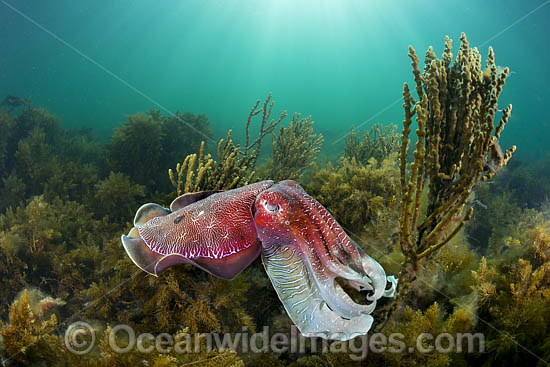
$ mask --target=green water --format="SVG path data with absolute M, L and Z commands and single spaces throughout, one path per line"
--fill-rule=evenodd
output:
M 80 2 L 60 0 L 55 2 L 0 1 L 0 97 L 9 94 L 32 99 L 34 105 L 43 106 L 58 115 L 66 127 L 92 127 L 105 137 L 130 114 L 156 107 L 166 112 L 179 110 L 208 114 L 216 136 L 222 136 L 229 127 L 242 135 L 243 122 L 254 102 L 272 91 L 277 109 L 313 115 L 317 130 L 325 135 L 325 149 L 329 149 L 353 125 L 367 128 L 377 121 L 400 124 L 403 116 L 400 100 L 403 81 L 413 82 L 406 48 L 411 43 L 421 56 L 430 44 L 440 54 L 445 34 L 454 39 L 457 47 L 460 32 L 465 31 L 471 44 L 479 47 L 484 57 L 490 45 L 495 49 L 498 65 L 508 66 L 513 70 L 499 103 L 514 105 L 511 121 L 502 139 L 503 145 L 518 144 L 518 157 L 529 159 L 545 155 L 550 129 L 549 94 L 550 90 L 549 63 L 550 3 L 541 1 L 348 1 L 138 1 L 108 1 Z
M 224 247 L 230 233 L 262 246 L 287 241 L 321 251 L 342 239 L 328 211 L 359 246 L 399 280 L 404 296 L 386 326 L 413 336 L 450 330 L 481 332 L 489 345 L 487 353 L 427 354 L 414 353 L 369 355 L 368 365 L 489 365 L 548 364 L 550 360 L 550 159 L 550 75 L 550 0 L 503 1 L 263 0 L 69 1 L 0 0 L 0 366 L 89 365 L 195 365 L 194 355 L 181 354 L 178 363 L 152 364 L 163 356 L 115 353 L 105 345 L 105 327 L 128 323 L 139 332 L 176 333 L 188 326 L 194 332 L 240 333 L 250 326 L 290 332 L 291 323 L 272 283 L 259 258 L 232 282 L 215 278 L 192 266 L 175 266 L 156 279 L 137 269 L 152 258 L 160 265 L 160 256 L 132 224 L 132 218 L 165 216 L 168 211 L 143 203 L 152 202 L 168 207 L 178 191 L 189 192 L 244 186 L 249 178 L 283 180 L 293 173 L 308 195 L 289 183 L 277 186 L 279 191 L 310 203 L 288 215 L 287 227 L 262 229 L 261 210 L 289 208 L 262 201 L 259 193 L 241 213 L 228 205 L 218 228 L 214 228 L 216 210 L 207 209 L 208 224 L 197 229 L 201 235 L 221 229 L 229 233 L 212 236 L 212 247 Z M 499 174 L 469 191 L 467 179 L 499 169 L 498 143 L 483 166 L 470 165 L 453 181 L 454 166 L 441 160 L 454 186 L 444 186 L 445 175 L 433 180 L 431 165 L 420 166 L 430 187 L 404 196 L 401 185 L 418 171 L 399 169 L 381 148 L 370 151 L 359 145 L 352 149 L 353 159 L 343 159 L 345 138 L 353 125 L 365 132 L 376 123 L 402 125 L 402 83 L 414 84 L 407 46 L 413 45 L 421 59 L 430 45 L 441 56 L 446 34 L 453 39 L 456 57 L 461 31 L 466 33 L 471 46 L 478 47 L 485 62 L 490 45 L 494 48 L 497 65 L 511 68 L 498 108 L 513 104 L 512 116 L 499 142 L 504 149 L 517 144 L 518 150 Z M 228 143 L 224 158 L 198 160 L 209 169 L 180 171 L 184 187 L 173 188 L 166 172 L 199 148 L 200 135 L 180 125 L 181 120 L 136 114 L 157 108 L 166 117 L 180 111 L 204 133 L 213 133 L 207 151 L 232 128 L 234 142 L 243 144 L 246 120 L 256 100 L 263 100 L 273 94 L 275 119 L 284 110 L 314 116 L 314 133 L 323 133 L 325 143 L 315 159 L 318 169 L 310 169 L 316 139 L 309 135 L 309 149 L 284 155 L 286 144 L 259 158 Z M 249 366 L 357 365 L 340 363 L 337 354 L 312 351 L 237 355 Z M 84 320 L 98 340 L 91 353 L 79 360 L 66 338 L 76 320 Z M 220 267 L 226 277 L 245 263 L 226 263 L 204 255 L 204 269 Z M 33 100 L 27 108 L 2 102 L 7 95 Z M 395 135 L 379 139 L 394 152 L 401 148 L 401 138 Z M 386 299 L 373 314 L 376 328 L 392 303 Z M 87 128 L 97 134 L 62 130 L 48 114 L 36 106 L 55 114 L 65 129 Z M 358 264 L 346 263 L 341 274 L 354 275 Z M 271 150 L 271 136 L 264 136 L 263 153 Z M 202 200 L 191 222 L 205 214 Z M 176 200 L 177 207 L 206 193 Z M 355 308 L 334 322 L 347 323 Z M 167 224 L 185 223 L 186 212 Z M 45 321 L 55 312 L 57 319 L 50 328 Z M 211 198 L 233 198 L 234 191 Z M 207 114 L 210 125 L 205 124 L 199 114 Z M 232 157 L 242 157 L 231 170 Z M 328 210 L 320 209 L 309 195 Z M 358 160 L 361 151 L 371 154 Z M 351 298 L 364 299 L 358 291 Z

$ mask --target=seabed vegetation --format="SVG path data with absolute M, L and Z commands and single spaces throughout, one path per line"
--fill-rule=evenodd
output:
M 168 118 L 156 110 L 129 116 L 106 144 L 89 130 L 66 131 L 55 116 L 23 99 L 8 95 L 0 107 L 0 360 L 3 366 L 349 366 L 359 363 L 347 353 L 338 353 L 337 342 L 330 342 L 330 352 L 264 353 L 207 349 L 203 342 L 191 352 L 114 353 L 107 338 L 114 325 L 127 324 L 138 333 L 220 333 L 257 332 L 268 324 L 273 332 L 291 333 L 292 324 L 258 261 L 232 281 L 223 281 L 187 264 L 172 268 L 156 278 L 138 270 L 122 250 L 119 234 L 127 232 L 136 209 L 146 201 L 168 205 L 175 196 L 188 192 L 230 189 L 268 178 L 298 180 L 309 194 L 319 200 L 367 253 L 382 263 L 388 274 L 399 274 L 398 296 L 378 305 L 373 332 L 402 333 L 406 344 L 412 346 L 420 333 L 484 333 L 486 352 L 369 353 L 363 363 L 376 366 L 436 366 L 544 364 L 550 360 L 550 168 L 548 161 L 533 168 L 511 157 L 515 147 L 502 150 L 498 142 L 511 113 L 511 105 L 503 108 L 497 104 L 509 70 L 496 67 L 494 53 L 490 48 L 484 67 L 478 49 L 470 48 L 464 33 L 455 57 L 449 37 L 440 58 L 430 48 L 425 55 L 423 71 L 414 48 L 409 49 L 415 86 L 403 85 L 404 118 L 401 133 L 395 125 L 376 124 L 365 133 L 351 129 L 341 156 L 320 168 L 315 160 L 324 138 L 314 131 L 313 118 L 284 112 L 274 117 L 272 96 L 255 103 L 244 123 L 245 137 L 237 144 L 231 131 L 214 146 L 203 138 L 213 136 L 207 116 L 181 112 Z M 97 340 L 93 349 L 85 355 L 74 354 L 65 347 L 64 334 L 69 325 L 82 319 L 94 327 Z M 358 301 L 360 292 L 346 289 Z

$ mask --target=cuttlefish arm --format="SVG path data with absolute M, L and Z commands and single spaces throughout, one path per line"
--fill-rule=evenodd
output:
M 302 334 L 309 337 L 321 337 L 328 339 L 347 340 L 364 333 L 369 330 L 373 322 L 372 316 L 365 314 L 350 319 L 342 318 L 329 308 L 328 304 L 318 290 L 316 283 L 307 263 L 303 261 L 295 247 L 287 245 L 274 245 L 263 251 L 262 258 L 265 269 L 269 276 L 272 284 L 292 321 L 296 324 Z
M 395 293 L 397 281 L 394 277 L 387 277 L 382 267 L 355 244 L 351 240 L 326 209 L 304 192 L 298 184 L 292 181 L 283 181 L 262 192 L 256 200 L 255 223 L 262 246 L 262 261 L 275 289 L 287 312 L 302 333 L 309 336 L 319 336 L 330 339 L 347 340 L 361 334 L 366 334 L 372 325 L 373 319 L 370 313 L 374 310 L 377 300 L 383 296 L 392 297 Z M 335 281 L 337 277 L 345 279 L 353 287 L 370 291 L 365 305 L 356 304 Z
M 134 226 L 127 235 L 122 236 L 122 243 L 130 259 L 143 270 L 156 276 L 171 266 L 179 264 L 192 264 L 216 276 L 226 279 L 232 279 L 237 275 L 259 256 L 261 248 L 256 232 L 252 211 L 255 200 L 258 194 L 273 185 L 273 181 L 265 181 L 224 192 L 203 192 L 184 195 L 174 200 L 169 209 L 153 203 L 145 204 L 138 210 L 134 219 Z
M 270 181 L 264 181 L 226 192 L 207 192 L 190 194 L 177 198 L 168 209 L 156 204 L 146 204 L 139 209 L 134 220 L 134 226 L 127 235 L 122 236 L 123 245 L 132 261 L 142 269 L 156 276 L 169 267 L 178 264 L 192 264 L 218 277 L 231 280 L 260 255 L 272 284 L 290 317 L 304 335 L 343 340 L 367 333 L 373 322 L 371 314 L 381 296 L 392 297 L 395 293 L 397 281 L 394 277 L 387 277 L 382 267 L 351 240 L 326 209 L 310 196 L 294 181 L 283 181 L 275 185 Z M 365 305 L 356 304 L 335 281 L 338 276 L 355 288 L 370 291 Z

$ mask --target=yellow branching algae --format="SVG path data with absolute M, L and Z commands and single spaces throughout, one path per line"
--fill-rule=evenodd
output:
M 242 125 L 243 137 L 230 130 L 216 146 L 209 143 L 211 134 L 207 116 L 187 113 L 165 118 L 156 110 L 129 116 L 105 147 L 91 133 L 65 132 L 54 116 L 29 104 L 9 112 L 0 107 L 0 126 L 7 132 L 0 137 L 0 336 L 0 359 L 5 366 L 353 366 L 359 363 L 377 366 L 412 366 L 489 365 L 497 361 L 502 365 L 544 365 L 550 358 L 550 200 L 550 164 L 533 169 L 515 162 L 499 173 L 516 148 L 500 149 L 500 136 L 510 116 L 511 106 L 498 107 L 498 100 L 509 71 L 497 66 L 491 48 L 484 67 L 479 53 L 463 36 L 455 57 L 448 37 L 440 59 L 429 48 L 422 67 L 414 48 L 409 48 L 415 86 L 404 85 L 404 120 L 401 135 L 393 125 L 376 124 L 364 134 L 351 129 L 344 148 L 327 166 L 315 161 L 323 141 L 310 118 L 294 114 L 285 127 L 286 110 L 272 118 L 274 104 L 271 96 L 254 104 Z M 352 340 L 356 349 L 340 342 L 327 342 L 315 351 L 316 338 L 306 338 L 304 351 L 274 351 L 258 354 L 250 351 L 208 348 L 204 338 L 189 351 L 117 353 L 108 339 L 116 324 L 128 325 L 137 333 L 168 333 L 184 343 L 193 333 L 256 333 L 269 326 L 269 333 L 291 334 L 292 324 L 258 261 L 232 281 L 221 280 L 187 264 L 171 268 L 156 278 L 138 270 L 120 248 L 120 233 L 131 226 L 133 213 L 146 200 L 168 204 L 176 194 L 207 190 L 229 190 L 261 179 L 298 179 L 307 192 L 327 208 L 350 236 L 390 273 L 399 273 L 399 299 L 382 301 L 377 306 L 373 333 Z M 485 353 L 476 343 L 473 354 L 463 350 L 422 352 L 433 346 L 429 339 L 417 340 L 422 335 L 483 334 Z M 97 344 L 85 356 L 69 352 L 62 337 L 76 316 L 94 327 Z M 368 348 L 377 331 L 398 337 L 405 348 L 403 352 L 376 352 Z M 364 299 L 364 293 L 342 284 L 353 299 Z M 188 136 L 182 119 L 199 130 Z M 116 335 L 115 342 L 125 346 L 125 335 Z M 135 148 L 136 140 L 147 142 Z
M 241 155 L 240 146 L 234 145 L 231 136 L 231 130 L 229 130 L 226 138 L 220 140 L 217 151 L 218 161 L 214 160 L 211 155 L 204 153 L 205 143 L 201 143 L 199 154 L 194 153 L 187 156 L 183 162 L 177 164 L 175 171 L 169 170 L 169 177 L 172 184 L 179 196 L 183 193 L 210 190 L 225 190 L 245 185 L 251 182 L 255 173 L 253 163 L 255 158 L 253 154 L 249 155 Z
M 309 168 L 314 162 L 314 158 L 321 148 L 323 140 L 322 135 L 313 133 L 313 122 L 310 116 L 302 119 L 300 113 L 295 113 L 288 127 L 281 127 L 279 132 L 274 138 L 272 144 L 272 160 L 271 173 L 269 178 L 278 181 L 287 179 L 296 180 L 301 177 L 305 169 Z
M 336 217 L 341 225 L 352 235 L 367 232 L 369 236 L 369 244 L 381 250 L 388 247 L 392 247 L 397 235 L 399 206 L 396 199 L 399 185 L 399 172 L 396 161 L 396 154 L 385 157 L 380 163 L 374 158 L 370 158 L 366 164 L 361 164 L 354 159 L 342 158 L 335 167 L 329 163 L 325 169 L 314 169 L 310 182 L 306 186 L 306 191 L 315 197 Z
M 496 127 L 494 123 L 498 108 L 498 98 L 509 72 L 507 68 L 497 70 L 493 52 L 490 47 L 486 68 L 489 72 L 484 73 L 479 52 L 475 49 L 470 48 L 466 36 L 462 33 L 460 46 L 456 60 L 452 60 L 452 42 L 447 36 L 442 57 L 438 59 L 430 46 L 426 54 L 424 72 L 420 71 L 419 60 L 413 47 L 409 48 L 418 101 L 413 98 L 406 82 L 403 92 L 405 116 L 403 127 L 401 151 L 401 196 L 400 243 L 405 259 L 400 277 L 402 284 L 398 297 L 398 302 L 403 296 L 418 271 L 419 261 L 431 255 L 447 244 L 464 226 L 472 215 L 472 208 L 466 208 L 467 201 L 476 185 L 493 177 L 496 172 L 507 163 L 516 148 L 512 147 L 503 153 L 498 141 L 510 115 L 511 105 L 503 109 L 501 117 Z M 407 160 L 408 138 L 412 123 L 412 119 L 415 114 L 418 127 L 416 131 L 417 139 L 413 162 L 408 170 Z M 426 190 L 428 196 L 425 216 L 421 218 L 421 200 Z
M 393 153 L 399 152 L 401 138 L 397 131 L 397 126 L 392 124 L 385 126 L 378 122 L 370 128 L 370 130 L 366 131 L 361 135 L 352 128 L 346 139 L 346 144 L 344 152 L 344 156 L 350 159 L 354 158 L 359 163 L 366 164 L 371 157 L 380 162 Z
M 212 158 L 211 154 L 205 154 L 205 142 L 201 142 L 199 155 L 194 153 L 187 156 L 181 164 L 177 164 L 175 172 L 171 168 L 168 172 L 171 182 L 179 196 L 183 193 L 210 190 L 226 190 L 245 185 L 252 182 L 254 176 L 257 159 L 260 153 L 263 139 L 268 135 L 272 133 L 286 116 L 286 111 L 283 111 L 277 119 L 270 119 L 274 103 L 271 99 L 273 95 L 269 94 L 261 108 L 259 99 L 252 108 L 249 114 L 246 125 L 246 141 L 243 148 L 239 145 L 235 145 L 231 137 L 232 131 L 228 131 L 226 138 L 219 141 L 217 148 L 217 161 Z M 261 117 L 258 136 L 254 139 L 251 137 L 250 126 L 256 115 Z
M 28 291 L 24 289 L 19 298 L 14 301 L 10 308 L 9 315 L 9 323 L 3 326 L 1 332 L 5 349 L 8 356 L 18 362 L 33 363 L 33 361 L 50 360 L 55 360 L 56 355 L 62 346 L 56 336 L 49 334 L 57 327 L 57 318 L 53 313 L 49 319 L 42 320 L 41 317 L 44 313 L 46 305 L 30 304 Z

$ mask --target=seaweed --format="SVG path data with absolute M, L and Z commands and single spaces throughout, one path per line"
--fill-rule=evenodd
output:
M 267 97 L 263 103 L 263 107 L 259 107 L 261 102 L 259 99 L 251 109 L 248 116 L 245 129 L 246 137 L 243 152 L 245 157 L 252 157 L 251 166 L 255 168 L 258 157 L 261 152 L 261 148 L 263 140 L 266 136 L 273 133 L 278 125 L 287 117 L 287 111 L 285 110 L 281 113 L 277 119 L 271 118 L 272 111 L 275 103 L 272 100 L 272 93 L 269 93 Z M 250 129 L 252 125 L 252 122 L 256 116 L 260 116 L 259 131 L 257 136 L 255 139 L 252 137 Z
M 109 226 L 105 223 L 92 219 L 92 214 L 82 205 L 75 202 L 65 202 L 57 198 L 50 204 L 41 197 L 34 197 L 27 205 L 19 207 L 15 210 L 8 209 L 5 215 L 0 216 L 0 247 L 6 256 L 11 278 L 21 280 L 16 286 L 6 289 L 6 299 L 13 299 L 16 292 L 28 283 L 39 287 L 48 293 L 69 300 L 67 309 L 76 311 L 83 301 L 81 292 L 93 280 L 97 265 L 101 258 L 101 244 L 103 237 L 109 235 Z
M 90 195 L 90 201 L 86 200 L 88 206 L 92 208 L 97 218 L 102 218 L 106 216 L 112 221 L 118 223 L 126 221 L 133 216 L 135 209 L 139 204 L 145 195 L 145 190 L 144 186 L 138 184 L 134 184 L 127 176 L 122 173 L 117 173 L 111 172 L 107 178 L 98 182 L 95 186 L 93 195 Z
M 465 355 L 460 353 L 444 353 L 434 350 L 429 353 L 423 353 L 418 346 L 418 336 L 423 333 L 427 333 L 433 335 L 440 335 L 444 333 L 455 335 L 458 333 L 466 333 L 472 331 L 476 322 L 471 313 L 459 307 L 450 314 L 446 314 L 440 307 L 438 303 L 434 303 L 423 312 L 406 307 L 401 318 L 399 323 L 394 323 L 388 327 L 388 332 L 394 333 L 398 333 L 404 336 L 402 340 L 405 344 L 409 353 L 387 353 L 384 357 L 385 363 L 397 366 L 410 366 L 419 364 L 429 366 L 437 366 L 462 365 L 466 364 L 464 360 Z M 421 340 L 422 347 L 426 350 L 433 347 L 429 340 Z M 414 352 L 410 353 L 411 346 Z
M 26 186 L 22 179 L 18 177 L 14 172 L 8 176 L 2 179 L 2 186 L 0 194 L 0 213 L 5 211 L 5 209 L 10 208 L 14 208 L 18 206 L 26 197 Z
M 364 165 L 352 159 L 342 158 L 336 167 L 329 163 L 325 169 L 314 169 L 311 179 L 306 185 L 306 191 L 324 205 L 346 229 L 352 233 L 361 233 L 375 227 L 375 223 L 382 220 L 398 220 L 398 215 L 396 198 L 399 187 L 399 172 L 396 162 L 396 154 L 386 157 L 383 161 L 379 162 L 372 158 Z M 386 238 L 391 241 L 391 235 Z
M 287 111 L 272 119 L 272 95 L 254 104 L 245 123 L 245 141 L 238 145 L 231 130 L 215 147 L 206 143 L 212 135 L 207 116 L 188 113 L 167 117 L 154 110 L 129 116 L 105 145 L 89 130 L 65 130 L 55 116 L 28 103 L 0 108 L 0 182 L 0 313 L 0 356 L 6 365 L 154 366 L 241 365 L 268 366 L 357 365 L 348 353 L 338 352 L 339 343 L 329 343 L 329 352 L 255 354 L 229 351 L 208 351 L 203 343 L 192 353 L 116 353 L 107 340 L 114 325 L 122 323 L 132 326 L 137 332 L 185 334 L 199 332 L 254 332 L 261 325 L 270 325 L 272 331 L 288 333 L 292 325 L 258 261 L 231 282 L 215 278 L 189 264 L 171 268 L 156 278 L 139 271 L 122 251 L 119 234 L 129 225 L 136 208 L 146 199 L 165 204 L 184 192 L 231 189 L 262 179 L 300 179 L 307 192 L 324 204 L 361 247 L 381 261 L 388 273 L 402 271 L 400 284 L 404 284 L 398 303 L 381 303 L 377 321 L 389 312 L 388 320 L 377 325 L 381 330 L 403 334 L 407 345 L 414 346 L 419 333 L 484 333 L 487 343 L 487 353 L 388 353 L 367 355 L 369 365 L 444 365 L 541 363 L 550 358 L 550 191 L 548 163 L 513 162 L 503 171 L 514 149 L 502 152 L 498 140 L 510 113 L 510 106 L 497 113 L 496 102 L 508 72 L 495 66 L 492 50 L 487 68 L 481 70 L 479 53 L 469 47 L 463 35 L 458 60 L 451 66 L 451 47 L 448 38 L 441 60 L 429 49 L 423 74 L 414 51 L 410 50 L 418 97 L 415 101 L 406 85 L 404 92 L 405 121 L 400 146 L 394 126 L 377 124 L 364 134 L 351 129 L 343 155 L 336 163 L 310 169 L 320 149 L 321 135 L 314 133 L 311 119 L 295 114 L 288 127 L 281 127 Z M 97 332 L 98 344 L 87 356 L 76 356 L 65 347 L 62 333 L 77 316 L 89 322 Z M 409 134 L 416 114 L 418 125 L 416 149 L 410 164 Z M 266 156 L 264 139 L 272 135 L 271 156 Z M 465 225 L 471 207 L 476 209 L 471 220 Z M 501 112 L 501 120 L 494 127 L 493 118 Z M 167 169 L 179 163 L 166 180 Z
M 94 165 L 59 159 L 55 163 L 51 169 L 49 176 L 45 181 L 42 192 L 46 201 L 51 202 L 57 198 L 66 201 L 74 201 L 87 202 L 94 196 L 94 186 L 99 180 L 99 169 Z
M 267 135 L 272 134 L 274 130 L 286 116 L 286 111 L 283 111 L 277 119 L 271 119 L 271 115 L 274 104 L 271 92 L 264 102 L 263 107 L 259 108 L 260 100 L 256 101 L 249 114 L 245 127 L 246 139 L 244 146 L 234 144 L 231 136 L 233 130 L 229 130 L 225 139 L 220 139 L 217 148 L 217 161 L 213 159 L 211 154 L 205 154 L 205 141 L 201 142 L 199 152 L 187 155 L 182 163 L 177 163 L 175 171 L 168 170 L 170 181 L 178 194 L 208 190 L 226 190 L 252 183 L 255 176 L 256 164 L 263 140 Z M 256 116 L 261 116 L 258 136 L 254 140 L 250 131 L 252 122 Z
M 0 195 L 0 213 L 9 207 L 14 208 L 26 198 L 36 195 L 46 194 L 48 199 L 58 196 L 68 200 L 77 200 L 79 196 L 88 194 L 86 187 L 93 185 L 97 169 L 89 166 L 89 164 L 98 164 L 102 153 L 102 145 L 91 131 L 70 131 L 63 129 L 57 117 L 41 108 L 36 108 L 28 104 L 15 116 L 15 109 L 9 112 L 0 108 L 0 125 L 4 134 L 0 138 L 0 187 L 2 191 Z M 82 171 L 79 176 L 77 171 Z
M 5 325 L 0 325 L 0 333 L 7 358 L 2 359 L 3 365 L 32 365 L 45 363 L 50 366 L 74 365 L 95 367 L 112 366 L 146 365 L 159 367 L 196 365 L 207 366 L 243 366 L 242 362 L 232 350 L 217 351 L 208 351 L 203 340 L 188 352 L 184 349 L 182 353 L 175 348 L 167 349 L 165 353 L 154 350 L 150 353 L 141 352 L 121 353 L 114 350 L 111 346 L 113 342 L 122 347 L 126 344 L 117 333 L 114 338 L 111 337 L 113 329 L 108 325 L 103 332 L 94 326 L 94 333 L 99 336 L 97 344 L 89 354 L 83 355 L 71 352 L 66 345 L 67 341 L 61 336 L 54 333 L 58 328 L 57 319 L 54 313 L 47 319 L 45 312 L 53 307 L 63 305 L 62 301 L 43 296 L 35 299 L 34 304 L 29 296 L 32 292 L 25 289 L 10 307 L 9 323 Z M 178 334 L 175 341 L 177 344 L 188 333 L 188 329 L 183 329 Z
M 479 296 L 479 314 L 492 326 L 484 329 L 487 339 L 487 349 L 491 359 L 506 361 L 503 365 L 513 365 L 519 362 L 539 363 L 541 359 L 547 360 L 550 356 L 547 346 L 550 341 L 548 325 L 550 321 L 550 223 L 539 216 L 537 221 L 527 220 L 519 225 L 512 238 L 516 243 L 516 251 L 504 257 L 483 258 L 477 270 L 471 273 L 474 281 L 472 288 Z
M 149 190 L 158 189 L 166 192 L 169 188 L 169 183 L 160 180 L 168 169 L 181 157 L 199 149 L 201 139 L 211 135 L 209 123 L 205 115 L 195 115 L 191 113 L 180 114 L 170 117 L 161 116 L 160 111 L 151 109 L 147 114 L 139 113 L 129 116 L 127 121 L 115 129 L 114 133 L 107 148 L 106 157 L 107 165 L 111 171 L 127 174 L 134 182 L 146 186 Z
M 380 162 L 393 153 L 399 152 L 400 147 L 401 137 L 397 132 L 397 126 L 392 124 L 385 126 L 380 123 L 376 123 L 368 130 L 361 135 L 352 127 L 346 139 L 345 144 L 344 156 L 349 159 L 353 158 L 358 162 L 362 164 L 367 164 L 370 158 L 373 158 Z
M 396 300 L 388 315 L 394 311 L 418 272 L 420 263 L 446 245 L 465 225 L 472 215 L 474 209 L 466 205 L 474 188 L 480 183 L 492 179 L 497 172 L 507 164 L 517 147 L 513 146 L 504 152 L 500 149 L 499 140 L 511 113 L 511 104 L 503 109 L 501 118 L 496 126 L 494 121 L 498 105 L 498 99 L 509 72 L 509 68 L 497 69 L 493 51 L 490 47 L 486 69 L 482 70 L 481 57 L 477 49 L 470 48 L 466 36 L 462 32 L 460 51 L 452 64 L 452 41 L 446 36 L 445 49 L 441 58 L 437 58 L 431 47 L 427 50 L 423 74 L 418 66 L 419 60 L 413 47 L 409 45 L 409 53 L 419 101 L 415 101 L 411 94 L 407 83 L 403 84 L 404 114 L 400 162 L 401 192 L 400 241 L 401 250 L 405 258 L 399 277 L 402 281 Z M 418 125 L 416 148 L 413 154 L 414 158 L 409 171 L 407 162 L 408 138 L 414 114 Z M 422 212 L 421 201 L 426 192 L 428 199 L 424 218 L 420 216 Z
M 239 145 L 235 145 L 231 137 L 232 131 L 229 130 L 225 139 L 220 139 L 218 146 L 217 153 L 218 161 L 214 160 L 210 154 L 204 154 L 205 144 L 204 140 L 201 144 L 199 154 L 194 153 L 187 156 L 182 163 L 176 164 L 175 173 L 170 169 L 168 170 L 169 178 L 178 195 L 180 195 L 185 192 L 195 192 L 209 190 L 225 190 L 245 185 L 252 182 L 255 173 L 253 163 L 255 159 L 254 151 L 248 154 L 241 154 L 241 149 Z
M 9 315 L 9 323 L 2 326 L 1 333 L 5 350 L 10 359 L 23 364 L 34 364 L 45 360 L 54 361 L 57 359 L 57 353 L 61 348 L 61 344 L 57 337 L 49 333 L 55 329 L 57 323 L 57 319 L 54 313 L 47 319 L 40 319 L 44 311 L 37 312 L 37 310 L 57 305 L 55 303 L 48 305 L 31 305 L 29 302 L 29 292 L 25 289 L 21 294 L 19 298 L 14 301 L 10 308 Z
M 15 109 L 27 106 L 31 104 L 31 103 L 30 99 L 26 99 L 13 95 L 7 95 L 0 103 L 0 107 L 2 107 L 6 108 L 10 110 L 10 113 L 14 108 Z
M 278 134 L 274 136 L 272 143 L 272 161 L 270 178 L 276 181 L 288 179 L 295 180 L 299 179 L 303 174 L 305 170 L 313 165 L 315 156 L 320 150 L 322 145 L 323 139 L 322 135 L 313 133 L 313 122 L 310 116 L 302 119 L 300 113 L 295 113 L 288 127 L 281 127 Z
M 0 131 L 2 131 L 0 138 L 0 177 L 4 178 L 4 176 L 8 169 L 8 164 L 11 136 L 15 122 L 13 116 L 8 112 L 0 108 Z

